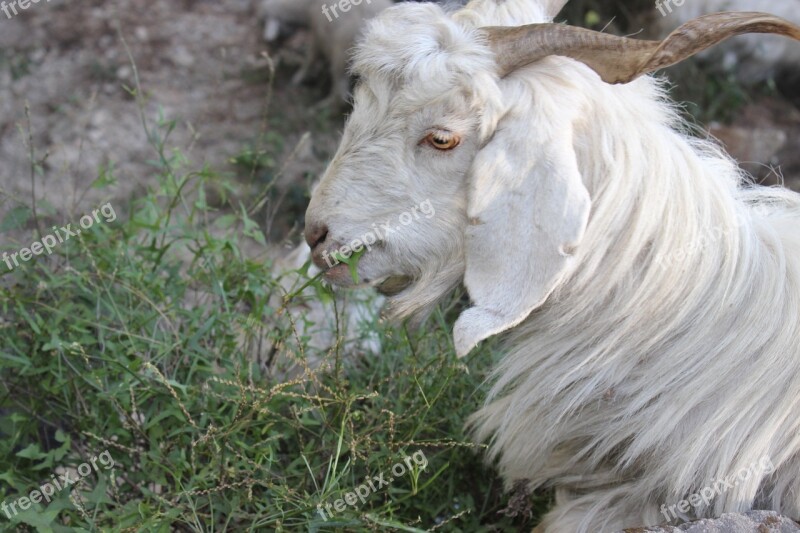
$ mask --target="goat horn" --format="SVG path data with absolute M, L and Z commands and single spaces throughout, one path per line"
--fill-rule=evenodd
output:
M 551 55 L 566 56 L 582 62 L 597 72 L 605 82 L 615 84 L 631 82 L 640 76 L 673 65 L 731 37 L 748 33 L 764 33 L 777 34 L 800 40 L 800 28 L 786 20 L 766 13 L 750 12 L 725 12 L 703 16 L 682 25 L 661 42 L 620 37 L 572 26 L 556 24 L 537 24 L 515 27 L 486 27 L 482 30 L 487 33 L 490 45 L 496 56 L 503 77 L 517 69 Z

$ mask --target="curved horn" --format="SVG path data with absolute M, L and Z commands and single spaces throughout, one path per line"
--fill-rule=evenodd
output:
M 674 31 L 663 41 L 638 40 L 610 35 L 572 26 L 553 24 L 535 24 L 517 27 L 486 27 L 482 30 L 487 33 L 491 47 L 495 53 L 502 77 L 517 69 L 552 55 L 566 56 L 583 62 L 598 73 L 605 82 L 616 84 L 630 82 L 642 75 L 673 65 L 731 37 L 748 33 L 764 33 L 777 34 L 800 40 L 800 28 L 785 19 L 764 13 L 752 12 L 726 12 L 703 16 L 686 23 Z

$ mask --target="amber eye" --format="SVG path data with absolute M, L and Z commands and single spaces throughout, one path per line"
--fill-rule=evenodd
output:
M 457 135 L 450 132 L 440 130 L 428 134 L 424 140 L 423 143 L 427 144 L 440 151 L 448 151 L 457 147 L 461 143 L 461 138 Z

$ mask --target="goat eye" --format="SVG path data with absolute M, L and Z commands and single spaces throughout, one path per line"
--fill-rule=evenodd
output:
M 421 144 L 427 144 L 440 151 L 448 151 L 457 147 L 461 143 L 461 138 L 457 135 L 450 132 L 440 130 L 431 133 L 427 135 Z

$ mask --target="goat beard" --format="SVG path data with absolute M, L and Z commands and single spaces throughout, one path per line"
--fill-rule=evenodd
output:
M 464 263 L 457 261 L 448 261 L 445 259 L 426 265 L 424 269 L 414 276 L 392 276 L 376 287 L 378 291 L 387 296 L 388 302 L 384 312 L 385 317 L 393 321 L 409 319 L 408 325 L 413 328 L 418 327 L 433 311 L 439 303 L 449 295 L 462 283 L 464 274 Z

